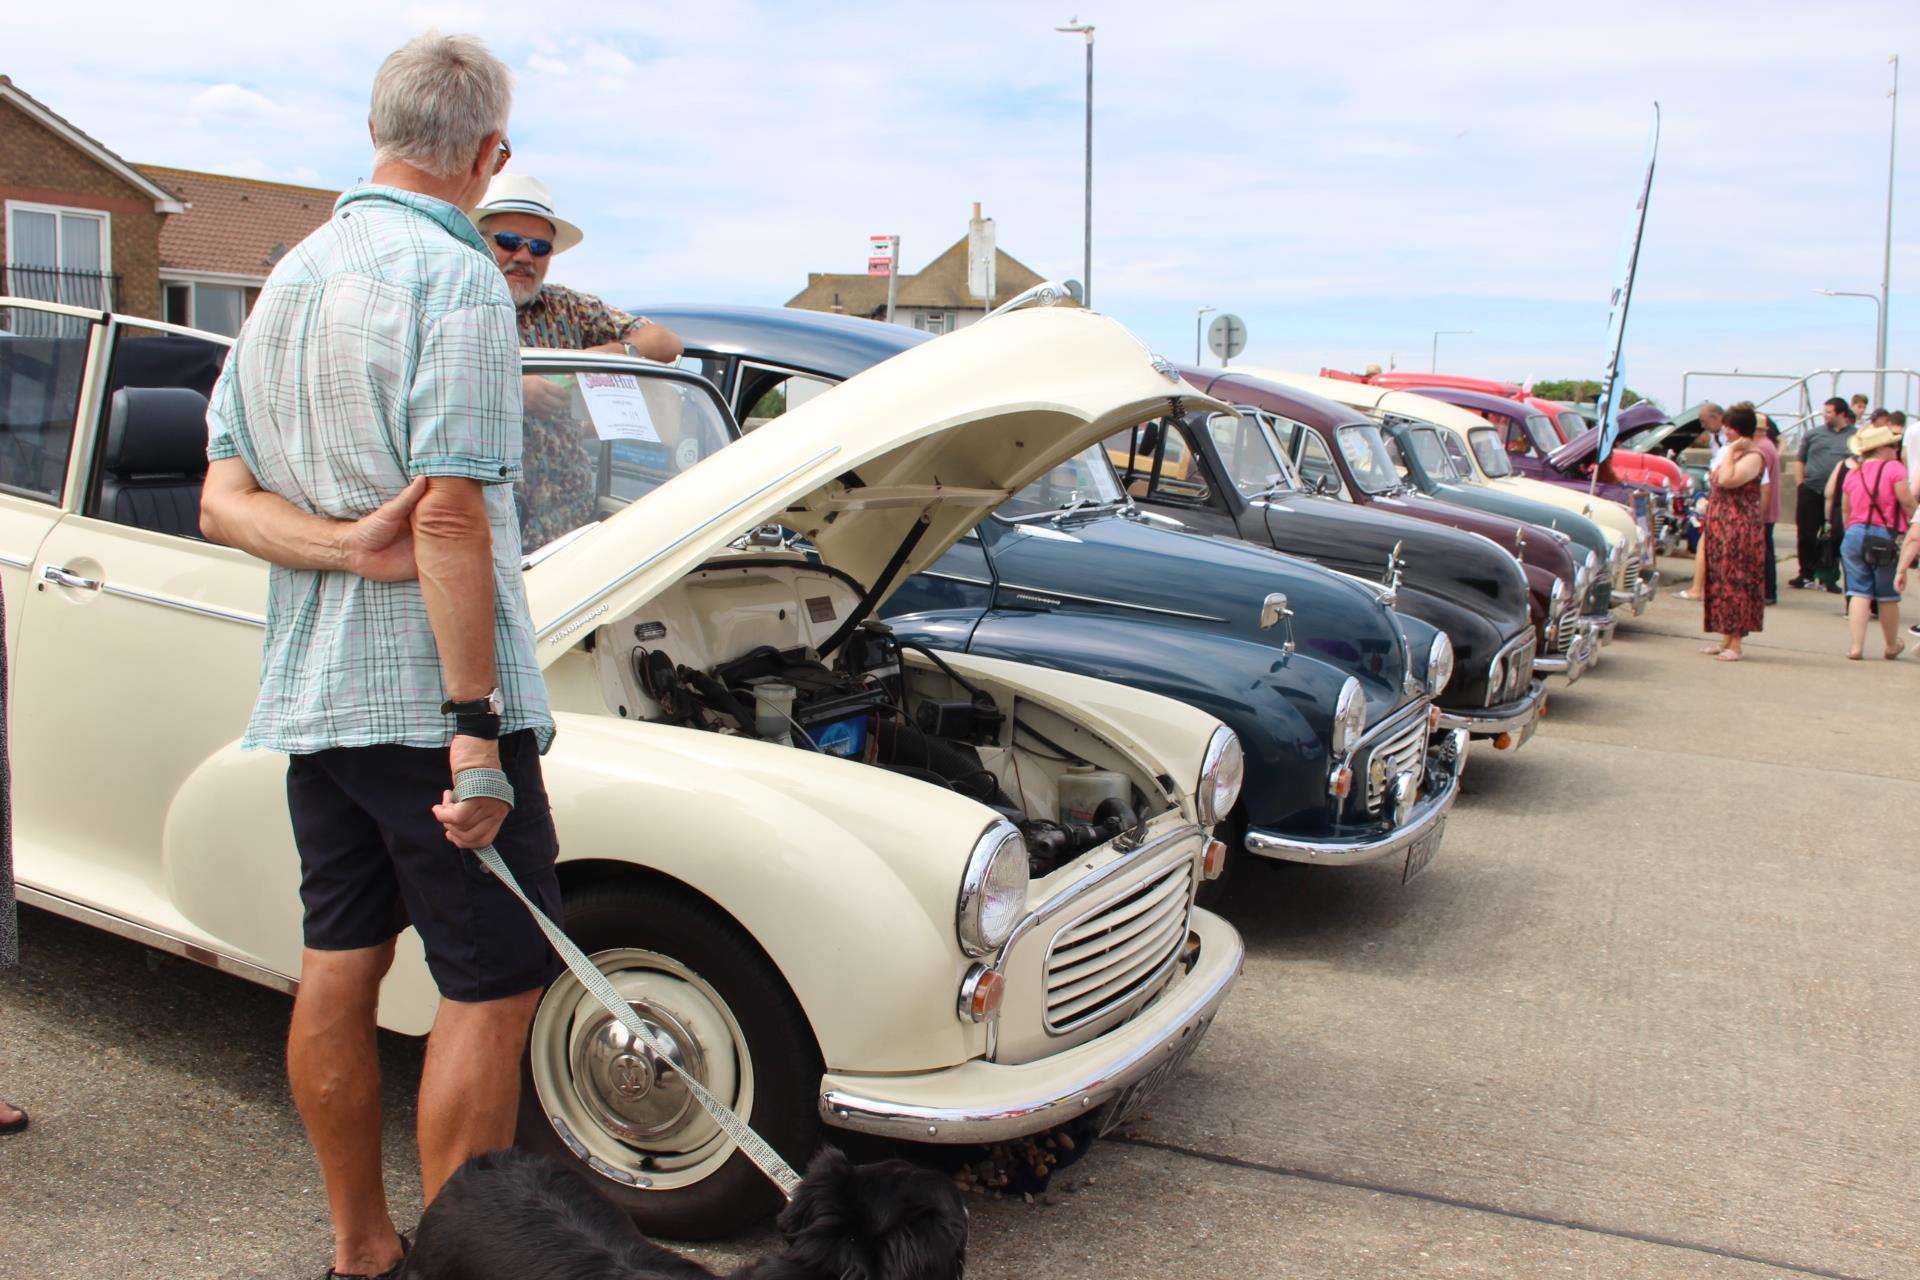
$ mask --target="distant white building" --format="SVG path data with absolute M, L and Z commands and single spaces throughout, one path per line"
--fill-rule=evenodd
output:
M 993 308 L 1044 279 L 995 245 L 993 220 L 981 217 L 979 204 L 975 202 L 968 234 L 942 252 L 916 274 L 901 274 L 897 285 L 895 322 L 931 333 L 944 333 L 978 320 Z M 807 286 L 785 304 L 790 307 L 885 320 L 888 277 L 854 273 L 809 273 Z M 989 255 L 994 267 L 989 278 L 989 297 L 976 295 Z M 978 266 L 970 273 L 970 260 Z

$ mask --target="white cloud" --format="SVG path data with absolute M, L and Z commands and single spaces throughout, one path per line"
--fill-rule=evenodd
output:
M 1474 328 L 1451 345 L 1463 371 L 1549 376 L 1598 368 L 1607 297 L 1635 193 L 1651 101 L 1663 101 L 1666 125 L 1628 356 L 1636 380 L 1674 393 L 1687 366 L 1806 368 L 1861 360 L 1871 342 L 1871 308 L 1811 291 L 1877 286 L 1886 157 L 1885 53 L 1903 46 L 1920 61 L 1920 7 L 1874 0 L 1728 10 L 1630 1 L 1601 11 L 1501 2 L 1467 11 L 1398 1 L 1358 12 L 1190 0 L 1173 13 L 1142 0 L 1108 0 L 1081 16 L 1097 24 L 1094 299 L 1168 353 L 1191 351 L 1193 306 L 1234 308 L 1249 320 L 1253 357 L 1284 364 L 1424 363 L 1434 328 Z M 381 56 L 426 26 L 479 31 L 517 71 L 514 167 L 543 177 L 589 237 L 555 272 L 620 300 L 784 301 L 812 270 L 859 270 L 869 232 L 899 231 L 911 267 L 961 236 L 971 200 L 997 218 L 1002 246 L 1045 274 L 1079 274 L 1082 46 L 1021 0 L 886 9 L 674 0 L 544 11 L 531 31 L 520 8 L 452 2 L 392 10 L 371 0 L 337 0 L 323 29 L 296 8 L 217 0 L 185 25 L 133 0 L 106 0 L 82 46 L 25 17 L 0 16 L 0 35 L 23 86 L 123 153 L 144 160 L 350 182 L 366 173 L 366 89 Z M 1920 364 L 1920 131 L 1909 113 L 1893 271 L 1895 356 Z

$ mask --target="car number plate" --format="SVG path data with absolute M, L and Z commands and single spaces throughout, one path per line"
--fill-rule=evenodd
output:
M 1409 848 L 1403 878 L 1403 884 L 1410 881 L 1427 869 L 1440 848 L 1444 833 L 1445 824 L 1442 820 L 1431 832 L 1424 836 Z
M 1210 1019 L 1191 1030 L 1183 1044 L 1170 1055 L 1168 1060 L 1155 1067 L 1145 1076 L 1126 1088 L 1110 1106 L 1100 1125 L 1099 1134 L 1104 1136 L 1137 1117 L 1172 1077 L 1186 1065 L 1210 1025 Z

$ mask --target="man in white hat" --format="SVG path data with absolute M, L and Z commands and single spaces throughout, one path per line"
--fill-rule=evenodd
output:
M 634 355 L 664 362 L 676 361 L 683 350 L 681 341 L 670 330 L 611 306 L 598 297 L 545 281 L 552 257 L 582 242 L 582 231 L 556 214 L 548 189 L 538 179 L 518 174 L 497 175 L 472 216 L 504 276 L 515 305 L 521 346 Z M 524 476 L 515 489 L 523 544 L 530 551 L 594 518 L 594 454 L 567 411 L 570 396 L 562 380 L 527 374 L 522 380 L 524 410 Z

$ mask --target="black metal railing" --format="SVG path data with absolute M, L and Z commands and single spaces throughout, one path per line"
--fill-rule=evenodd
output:
M 24 265 L 7 265 L 4 270 L 4 293 L 13 297 L 105 310 L 111 310 L 120 294 L 121 278 L 115 274 Z

